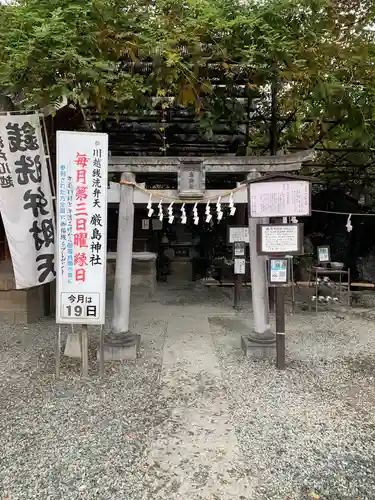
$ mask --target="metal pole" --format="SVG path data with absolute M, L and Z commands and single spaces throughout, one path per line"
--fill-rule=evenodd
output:
M 57 333 L 56 346 L 56 378 L 59 378 L 60 376 L 60 371 L 61 351 L 61 325 L 58 325 Z
M 84 377 L 88 377 L 88 326 L 86 325 L 82 325 L 81 338 L 81 342 L 82 364 L 82 373 Z
M 277 369 L 285 370 L 285 300 L 284 287 L 279 286 L 275 288 L 275 296 L 276 326 L 276 365 Z
M 99 352 L 100 372 L 100 376 L 103 377 L 104 375 L 104 329 L 103 325 L 101 325 L 100 332 L 100 343 Z

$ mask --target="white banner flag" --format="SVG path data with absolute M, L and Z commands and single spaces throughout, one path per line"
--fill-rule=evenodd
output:
M 55 252 L 54 237 L 55 233 L 53 208 L 51 192 L 42 138 L 39 116 L 35 114 L 29 115 L 9 115 L 0 116 L 0 209 L 11 255 L 17 289 L 28 288 L 50 282 L 55 278 L 54 257 Z
M 102 133 L 74 132 L 57 131 L 57 250 L 56 322 L 75 324 L 105 324 L 107 232 L 108 136 Z

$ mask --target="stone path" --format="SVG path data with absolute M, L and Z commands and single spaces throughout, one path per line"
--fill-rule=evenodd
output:
M 209 327 L 207 312 L 204 308 L 197 316 L 197 308 L 185 306 L 171 311 L 168 320 L 168 328 L 163 353 L 163 361 L 161 385 L 161 395 L 170 407 L 170 418 L 155 434 L 148 458 L 149 466 L 158 471 L 155 480 L 154 498 L 223 500 L 251 498 L 251 486 L 242 466 L 233 425 L 230 418 L 227 395 Z

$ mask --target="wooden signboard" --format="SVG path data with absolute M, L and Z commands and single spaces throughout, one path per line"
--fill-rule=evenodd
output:
M 246 262 L 245 258 L 235 258 L 234 261 L 234 274 L 239 275 L 244 275 L 246 271 Z
M 255 182 L 250 184 L 249 193 L 249 203 L 250 217 L 290 217 L 294 216 L 299 217 L 311 215 L 311 183 L 305 180 L 286 179 L 279 181 Z
M 274 224 L 259 224 L 257 227 L 257 237 L 258 255 L 265 255 L 274 256 L 281 255 L 301 255 L 303 252 L 303 224 L 282 224 L 278 225 Z
M 318 259 L 319 263 L 329 263 L 330 261 L 330 247 L 328 246 L 318 246 L 317 249 Z
M 288 263 L 289 265 L 288 259 L 284 258 L 270 258 L 269 261 L 269 280 L 270 284 L 275 285 L 280 285 L 288 283 Z
M 233 244 L 237 242 L 242 242 L 249 243 L 249 228 L 246 226 L 229 226 L 228 231 L 228 240 L 230 244 Z

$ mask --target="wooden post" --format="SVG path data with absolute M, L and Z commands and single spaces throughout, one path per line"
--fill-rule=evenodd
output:
M 240 299 L 241 293 L 242 279 L 242 275 L 235 275 L 234 280 L 234 298 L 233 307 L 236 311 L 240 309 Z
M 277 95 L 278 89 L 277 80 L 278 79 L 274 78 L 271 84 L 271 109 L 270 144 L 270 152 L 272 156 L 276 156 L 278 148 L 278 141 L 279 131 L 278 127 L 277 104 Z M 273 313 L 275 310 L 275 297 L 276 291 L 274 287 L 268 287 L 269 301 L 269 310 Z
M 88 326 L 86 325 L 82 325 L 81 336 L 81 342 L 82 364 L 82 373 L 84 377 L 88 377 Z
M 243 275 L 238 274 L 234 276 L 234 299 L 233 308 L 237 310 L 241 309 L 241 292 L 243 281 Z M 235 218 L 236 225 L 245 225 L 246 215 L 246 205 L 237 206 Z M 237 187 L 238 187 L 240 183 L 237 183 Z M 246 257 L 246 250 L 245 252 L 245 259 Z
M 285 370 L 285 302 L 284 287 L 278 285 L 275 290 L 276 330 L 276 365 L 277 369 Z
M 115 280 L 114 295 L 114 305 L 112 325 L 112 331 L 115 335 L 129 331 L 130 300 L 131 296 L 132 255 L 133 251 L 134 215 L 134 186 L 130 184 L 120 184 L 120 197 L 118 229 Z M 134 174 L 124 172 L 121 176 L 121 181 L 130 182 L 134 182 L 135 178 Z

